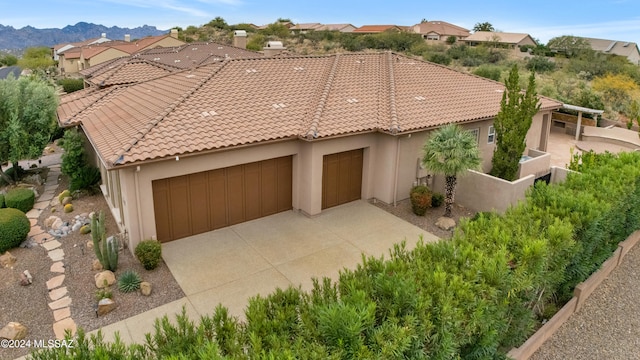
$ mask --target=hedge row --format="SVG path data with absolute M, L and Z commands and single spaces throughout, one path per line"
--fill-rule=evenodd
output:
M 315 282 L 313 291 L 307 292 L 294 288 L 273 291 L 269 296 L 252 298 L 245 312 L 247 322 L 243 323 L 228 315 L 226 308 L 219 306 L 211 316 L 202 317 L 198 325 L 194 325 L 182 314 L 174 326 L 165 318 L 158 320 L 155 332 L 147 337 L 146 346 L 138 345 L 105 344 L 99 339 L 90 340 L 82 336 L 75 350 L 53 349 L 35 355 L 36 359 L 68 359 L 86 356 L 91 348 L 108 358 L 156 358 L 163 359 L 226 358 L 347 359 L 358 358 L 413 359 L 471 359 L 504 358 L 507 350 L 527 339 L 540 319 L 547 318 L 559 304 L 555 300 L 566 300 L 577 283 L 587 278 L 611 253 L 618 243 L 640 226 L 640 152 L 620 155 L 587 155 L 579 166 L 583 174 L 571 174 L 565 183 L 557 185 L 538 184 L 527 194 L 527 200 L 503 214 L 482 214 L 474 220 L 463 221 L 451 241 L 419 245 L 410 252 L 401 245 L 394 246 L 388 260 L 367 257 L 354 271 L 344 270 L 336 283 L 326 279 Z

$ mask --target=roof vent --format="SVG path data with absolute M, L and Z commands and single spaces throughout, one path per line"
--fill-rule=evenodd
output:
M 286 105 L 282 103 L 277 103 L 279 104 L 274 104 L 271 106 L 275 109 L 285 108 L 286 106 Z
M 356 103 L 359 101 L 355 98 L 352 98 L 345 100 L 349 103 Z
M 294 70 L 299 71 L 304 71 L 304 67 L 294 67 Z
M 625 42 L 623 45 L 623 47 L 627 47 L 631 44 L 629 42 Z
M 608 52 L 615 46 L 617 42 L 616 41 L 612 41 L 608 47 L 604 50 L 604 52 Z
M 284 49 L 283 43 L 280 41 L 269 41 L 268 40 L 266 48 L 280 49 Z
M 362 63 L 364 63 L 364 59 L 362 58 L 359 59 L 355 61 L 355 62 L 359 64 Z
M 161 60 L 161 58 L 157 57 L 152 60 L 157 61 Z
M 192 51 L 196 51 L 199 49 L 197 47 L 193 47 L 192 50 Z
M 192 78 L 196 76 L 194 74 L 190 74 L 185 76 L 188 78 Z
M 246 72 L 249 73 L 256 73 L 257 71 L 258 70 L 251 68 L 253 69 L 247 69 Z
M 173 63 L 178 63 L 182 60 L 179 59 L 177 59 L 173 61 L 175 62 Z
M 220 50 L 224 49 L 224 47 L 220 46 L 217 48 Z
M 426 99 L 425 97 L 421 96 L 415 96 L 415 99 L 419 101 L 422 101 Z

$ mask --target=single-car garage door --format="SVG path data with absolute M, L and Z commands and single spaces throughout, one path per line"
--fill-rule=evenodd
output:
M 157 237 L 159 241 L 165 242 L 209 231 L 265 216 L 292 209 L 292 156 L 279 158 L 239 165 L 231 167 L 158 180 L 152 182 Z
M 361 199 L 361 193 L 363 162 L 363 149 L 349 151 L 323 156 L 322 205 L 322 209 L 328 208 L 356 200 Z

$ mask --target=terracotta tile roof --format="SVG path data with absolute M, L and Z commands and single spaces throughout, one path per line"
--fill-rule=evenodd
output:
M 350 28 L 357 29 L 354 25 L 346 23 L 342 24 L 325 24 L 316 30 L 336 31 L 341 31 L 345 29 L 346 28 Z
M 229 45 L 211 42 L 198 42 L 183 45 L 179 47 L 151 49 L 142 52 L 136 55 L 138 57 L 158 62 L 183 69 L 223 60 L 226 58 L 251 58 L 264 57 L 261 53 Z
M 117 66 L 125 63 L 129 61 L 130 57 L 126 56 L 125 57 L 121 57 L 110 60 L 87 68 L 80 71 L 79 74 L 86 77 L 89 77 L 95 74 L 100 73 L 111 70 Z
M 112 66 L 99 74 L 87 78 L 87 81 L 93 85 L 101 87 L 126 84 L 136 83 L 160 77 L 181 70 L 180 68 L 169 66 L 155 62 L 137 58 L 132 58 L 127 61 L 116 66 Z
M 404 30 L 405 28 L 401 26 L 395 25 L 364 25 L 354 30 L 353 33 L 379 33 L 392 29 L 399 30 Z
M 470 31 L 466 29 L 459 26 L 442 21 L 429 21 L 418 24 L 414 26 L 414 31 L 421 34 L 436 33 L 440 35 L 447 36 L 457 36 L 466 37 L 470 35 Z
M 291 30 L 313 30 L 323 25 L 319 23 L 300 23 L 294 25 L 289 28 Z
M 498 42 L 502 43 L 511 44 L 517 44 L 524 40 L 528 37 L 533 41 L 529 34 L 521 33 L 492 32 L 482 31 L 477 31 L 465 38 L 465 41 L 482 42 L 493 42 L 495 37 Z
M 294 57 L 227 60 L 130 86 L 115 86 L 110 92 L 102 91 L 100 97 L 84 108 L 78 100 L 63 102 L 58 110 L 60 121 L 71 118 L 74 124 L 80 122 L 103 160 L 111 167 L 229 147 L 279 139 L 300 137 L 308 140 L 371 131 L 398 133 L 430 128 L 449 123 L 457 123 L 492 118 L 498 113 L 504 88 L 503 84 L 434 64 L 391 53 L 356 53 L 313 57 Z M 543 109 L 559 108 L 563 103 L 547 98 L 540 98 Z

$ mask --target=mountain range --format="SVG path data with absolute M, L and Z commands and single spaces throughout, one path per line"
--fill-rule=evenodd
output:
M 61 29 L 55 28 L 39 29 L 29 26 L 18 29 L 0 24 L 0 50 L 15 50 L 38 46 L 44 46 L 51 47 L 57 44 L 69 42 L 77 42 L 99 37 L 105 32 L 107 38 L 114 40 L 119 40 L 124 39 L 125 34 L 130 34 L 132 39 L 141 38 L 147 36 L 154 36 L 166 34 L 168 30 L 160 30 L 153 26 L 146 25 L 134 28 L 106 27 L 107 26 L 83 22 L 80 22 L 74 25 L 68 25 Z

